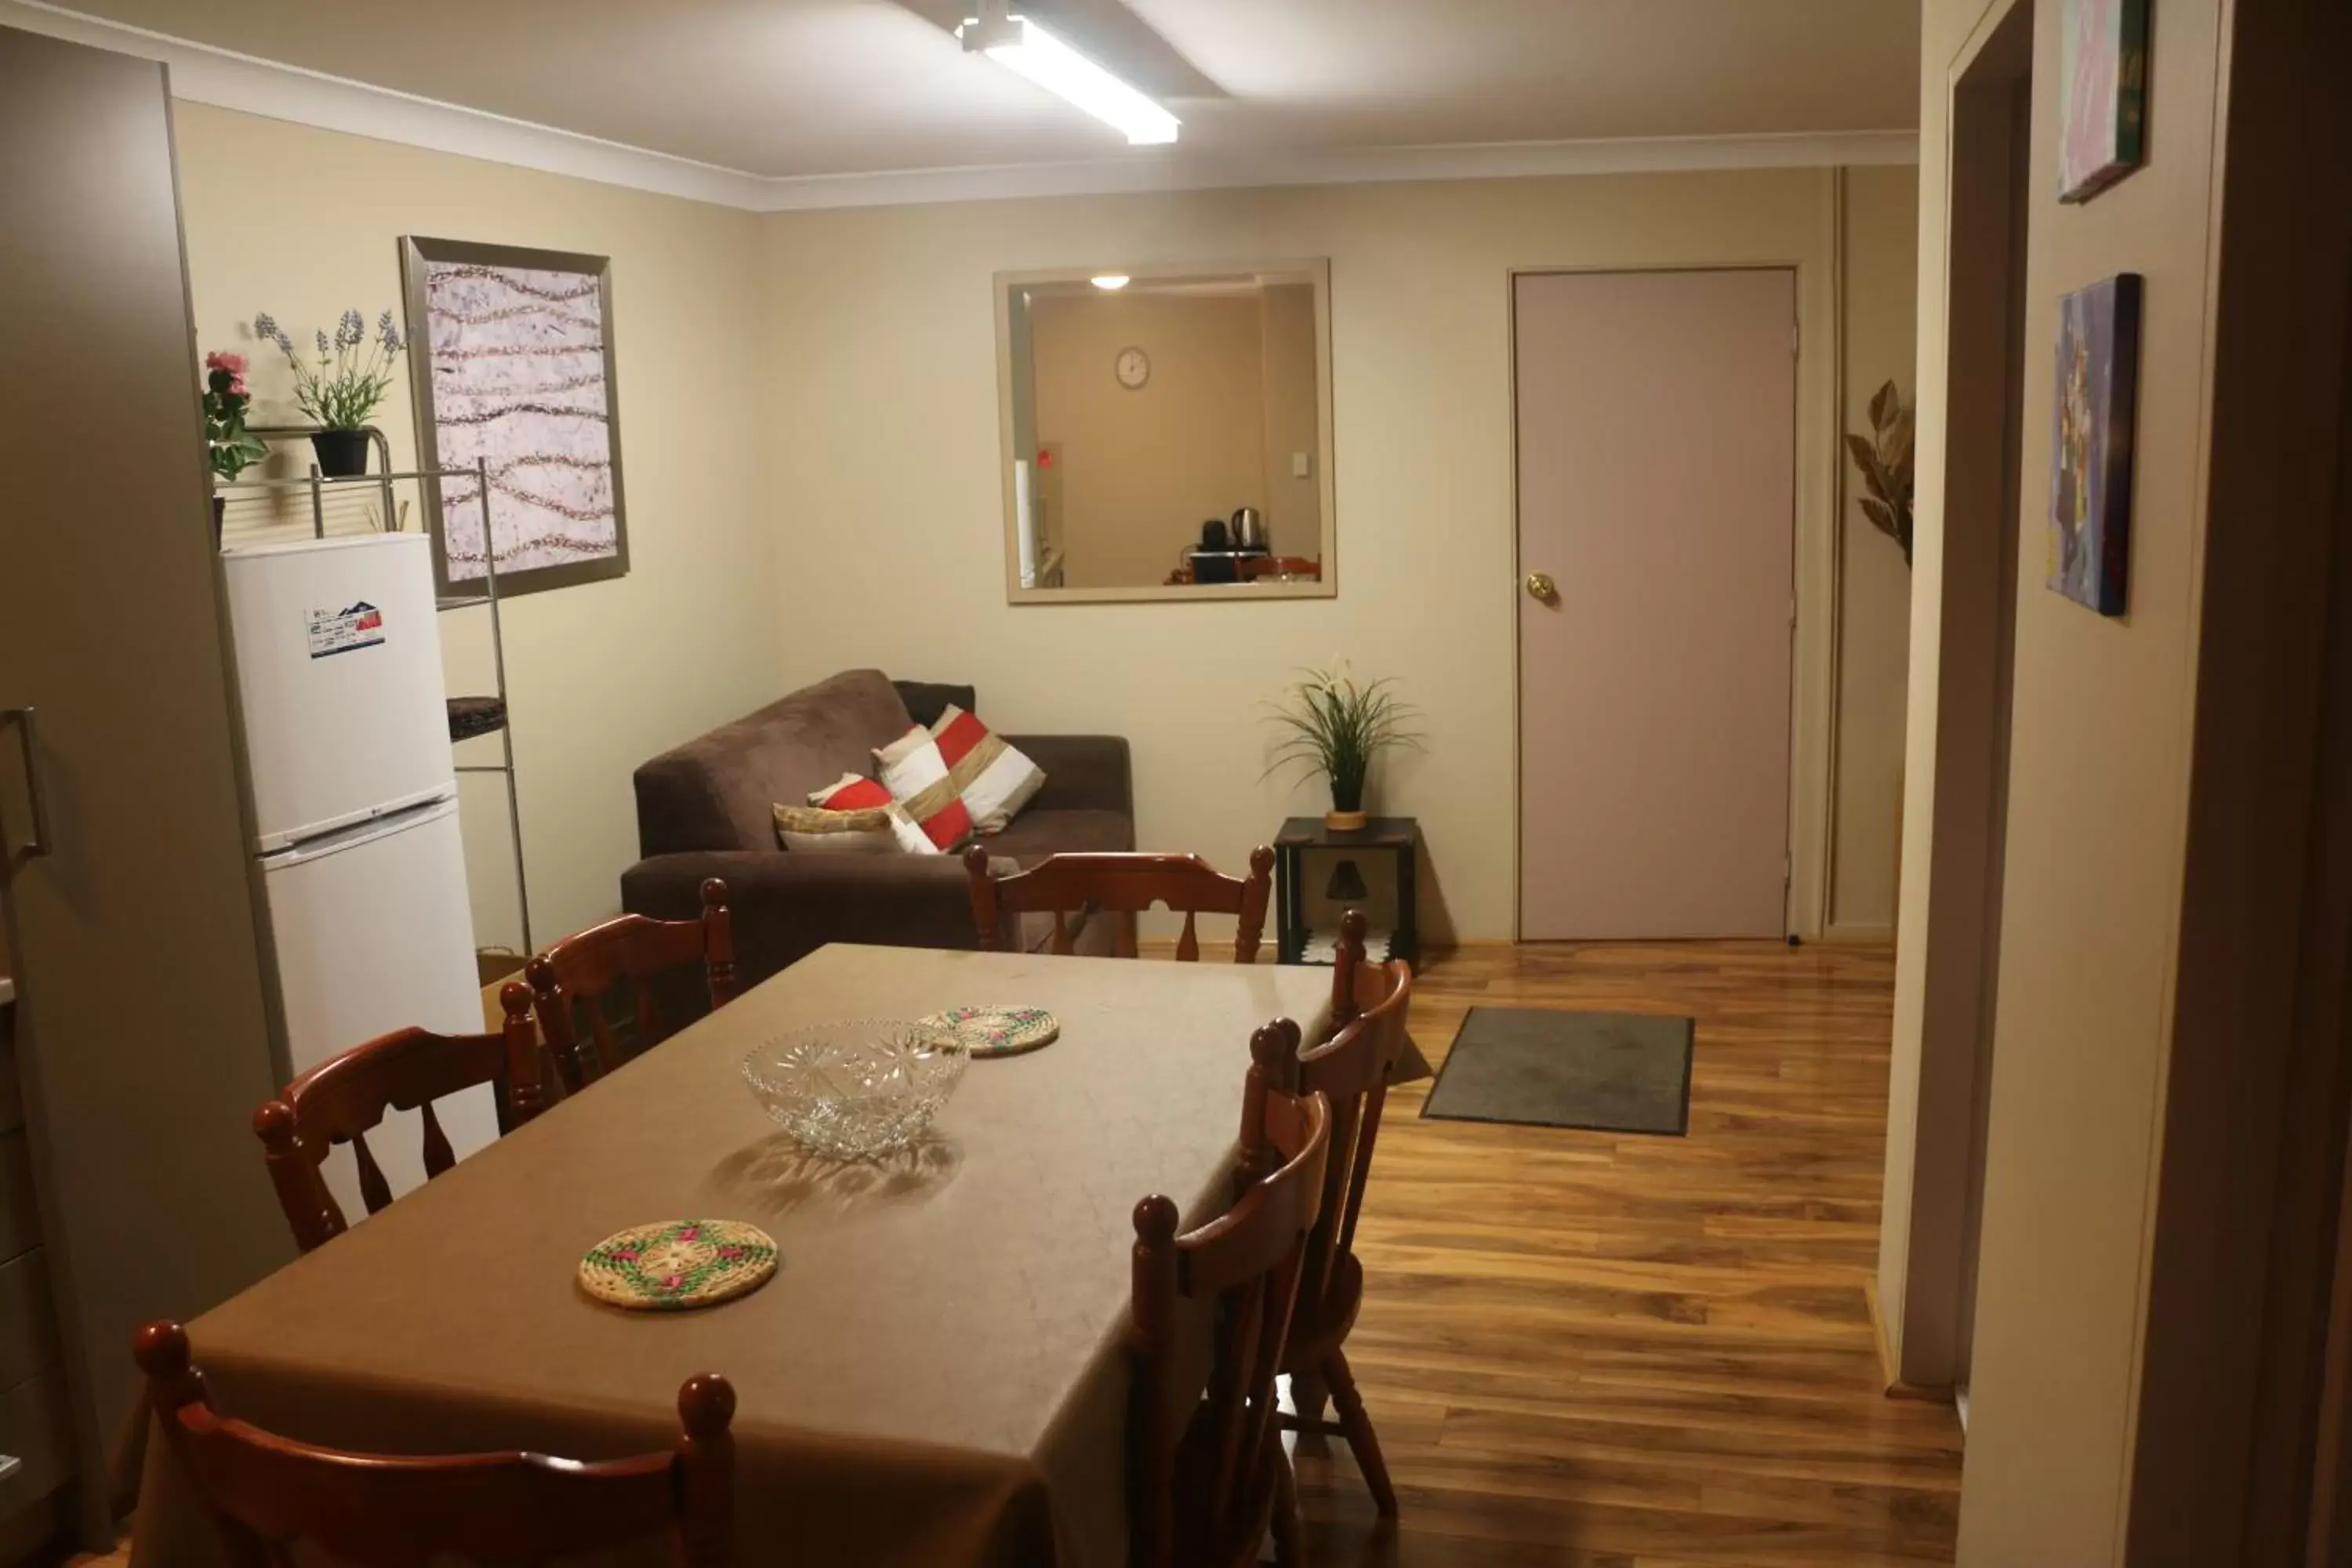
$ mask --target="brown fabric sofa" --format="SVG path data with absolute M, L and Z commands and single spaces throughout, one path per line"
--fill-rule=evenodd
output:
M 972 688 L 892 681 L 877 669 L 838 674 L 644 763 L 635 775 L 642 859 L 622 877 L 624 909 L 657 918 L 682 919 L 698 914 L 699 882 L 715 875 L 728 883 L 741 984 L 754 984 L 828 942 L 958 948 L 977 946 L 966 876 L 959 857 L 795 854 L 781 848 L 772 816 L 775 803 L 797 804 L 845 773 L 871 774 L 873 753 L 918 722 L 931 723 L 949 702 L 979 712 Z M 996 858 L 1024 867 L 1056 852 L 1133 849 L 1134 827 L 1129 747 L 1120 736 L 1005 736 L 1046 773 L 1045 788 L 1003 833 L 983 839 Z

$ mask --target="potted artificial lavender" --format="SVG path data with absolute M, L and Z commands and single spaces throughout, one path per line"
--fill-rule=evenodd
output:
M 346 310 L 331 337 L 322 329 L 316 333 L 317 362 L 308 363 L 296 352 L 291 337 L 267 312 L 256 315 L 253 325 L 257 336 L 275 343 L 286 356 L 294 373 L 297 406 L 322 427 L 310 436 L 320 473 L 330 479 L 362 475 L 366 468 L 369 418 L 388 391 L 403 344 L 388 308 L 383 311 L 372 338 L 358 310 Z

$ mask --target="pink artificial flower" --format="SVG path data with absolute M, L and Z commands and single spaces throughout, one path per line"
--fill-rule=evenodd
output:
M 227 372 L 233 379 L 228 391 L 236 395 L 247 394 L 245 376 L 248 363 L 243 354 L 226 351 L 212 351 L 205 355 L 205 363 L 207 372 Z

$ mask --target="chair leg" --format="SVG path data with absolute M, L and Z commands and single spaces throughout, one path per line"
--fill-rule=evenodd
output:
M 1289 1380 L 1292 1406 L 1303 1432 L 1310 1430 L 1324 1418 L 1329 1401 L 1329 1391 L 1321 1371 L 1318 1370 L 1292 1373 Z
M 1301 1537 L 1301 1525 L 1295 1474 L 1288 1459 L 1277 1445 L 1275 1455 L 1276 1467 L 1275 1504 L 1272 1523 L 1276 1568 L 1305 1568 L 1306 1560 Z
M 1343 1432 L 1382 1517 L 1391 1519 L 1398 1515 L 1398 1502 L 1375 1432 L 1343 1354 L 1335 1349 L 1320 1369 L 1338 1410 Z

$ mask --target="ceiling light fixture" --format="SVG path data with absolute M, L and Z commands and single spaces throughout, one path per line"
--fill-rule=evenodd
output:
M 1089 280 L 1097 289 L 1107 291 L 1115 291 L 1124 289 L 1131 280 L 1129 275 L 1113 273 L 1095 276 Z
M 1164 108 L 1026 17 L 1005 14 L 1003 0 L 987 0 L 981 16 L 967 19 L 956 32 L 967 52 L 979 52 L 1124 132 L 1131 145 L 1174 143 L 1179 138 L 1180 121 Z

